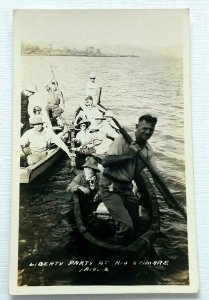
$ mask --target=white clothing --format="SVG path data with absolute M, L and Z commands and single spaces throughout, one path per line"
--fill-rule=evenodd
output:
M 91 134 L 91 140 L 94 145 L 94 149 L 95 149 L 97 154 L 103 154 L 108 151 L 109 148 L 113 141 L 111 138 L 116 139 L 119 135 L 106 121 L 104 121 L 98 125 L 96 129 L 99 129 L 99 131 L 95 131 L 95 132 Z M 111 137 L 109 138 L 107 137 Z
M 76 122 L 80 117 L 82 120 L 86 120 L 86 119 L 91 122 L 91 126 L 96 126 L 95 123 L 95 118 L 99 116 L 100 116 L 101 118 L 102 114 L 97 107 L 93 106 L 92 107 L 91 109 L 85 108 L 85 106 L 82 106 L 83 110 L 77 115 L 75 123 L 76 123 Z
M 83 145 L 87 142 L 89 141 L 90 135 L 88 128 L 87 130 L 82 130 L 78 132 L 76 136 L 76 140 Z
M 120 135 L 107 123 L 109 122 L 103 121 L 100 124 L 96 125 L 96 128 L 94 126 L 94 129 L 96 129 L 100 130 L 98 131 L 93 134 L 95 138 L 102 141 L 104 138 L 109 137 L 114 139 L 118 137 Z M 89 131 L 91 128 L 93 129 L 93 126 L 90 126 Z
M 46 129 L 43 129 L 41 132 L 37 131 L 33 128 L 25 132 L 21 138 L 20 142 L 22 147 L 30 147 L 31 152 L 37 152 L 41 153 L 46 151 L 48 150 L 51 143 L 51 137 L 49 133 L 48 133 Z
M 98 102 L 99 90 L 98 86 L 96 82 L 89 81 L 86 83 L 85 92 L 86 97 L 88 96 L 92 96 L 93 100 L 93 104 L 97 104 Z

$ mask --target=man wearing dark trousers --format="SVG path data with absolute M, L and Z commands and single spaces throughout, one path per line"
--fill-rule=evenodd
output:
M 157 121 L 157 118 L 147 115 L 143 115 L 139 119 L 135 133 L 133 136 L 133 143 L 129 145 L 122 135 L 115 139 L 109 149 L 102 163 L 105 168 L 100 183 L 100 195 L 110 214 L 115 221 L 117 227 L 114 239 L 114 243 L 124 245 L 129 244 L 137 238 L 140 232 L 139 213 L 139 204 L 137 196 L 134 194 L 133 189 L 132 180 L 137 181 L 136 177 L 145 167 L 138 156 L 139 150 L 143 156 L 144 155 L 147 161 L 153 166 L 155 166 L 154 154 L 151 147 L 147 141 L 151 137 L 154 132 Z M 145 235 L 142 242 L 149 242 Z

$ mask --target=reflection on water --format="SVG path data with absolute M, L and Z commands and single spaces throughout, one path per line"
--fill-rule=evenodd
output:
M 22 82 L 24 86 L 29 81 L 44 85 L 50 78 L 49 65 L 53 65 L 56 76 L 65 97 L 67 116 L 71 116 L 84 95 L 84 86 L 89 74 L 93 69 L 97 76 L 98 82 L 103 86 L 102 99 L 102 104 L 115 112 L 119 121 L 130 129 L 134 129 L 138 116 L 145 112 L 150 112 L 159 118 L 155 132 L 150 142 L 155 151 L 159 168 L 163 171 L 166 182 L 177 200 L 185 204 L 183 121 L 182 79 L 182 62 L 175 58 L 161 58 L 151 57 L 127 58 L 52 57 L 24 57 L 22 59 Z M 72 225 L 70 221 L 72 216 L 72 205 L 70 197 L 66 192 L 66 188 L 73 175 L 68 161 L 63 153 L 63 157 L 42 176 L 35 181 L 29 184 L 22 185 L 20 191 L 20 221 L 19 244 L 19 283 L 29 285 L 59 285 L 82 284 L 82 278 L 78 279 L 78 266 L 68 264 L 70 260 L 75 259 L 69 249 L 69 238 L 72 232 Z M 169 259 L 169 266 L 165 268 L 159 266 L 154 268 L 147 267 L 143 269 L 143 277 L 141 273 L 142 268 L 136 269 L 132 266 L 135 272 L 130 283 L 125 275 L 127 267 L 117 269 L 124 276 L 120 281 L 108 272 L 108 276 L 104 271 L 99 273 L 102 278 L 102 284 L 108 283 L 115 284 L 155 284 L 188 284 L 187 243 L 186 226 L 179 215 L 167 207 L 163 200 L 159 198 L 161 215 L 161 228 L 162 234 L 157 241 L 155 247 L 158 254 L 165 259 Z M 98 280 L 98 274 L 89 274 L 89 280 L 87 284 L 101 284 Z M 53 266 L 34 265 L 39 262 L 54 262 Z

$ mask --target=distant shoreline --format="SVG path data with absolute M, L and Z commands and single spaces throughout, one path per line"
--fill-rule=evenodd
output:
M 97 56 L 83 55 L 73 55 L 57 54 L 50 55 L 46 54 L 23 54 L 25 53 L 21 54 L 21 56 L 60 56 L 75 57 L 92 57 L 96 58 L 103 57 L 135 57 L 137 58 L 141 56 L 133 55 L 101 55 Z

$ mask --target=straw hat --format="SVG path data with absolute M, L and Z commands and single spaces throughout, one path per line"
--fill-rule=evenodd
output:
M 33 125 L 43 124 L 44 122 L 42 118 L 38 115 L 34 116 L 33 116 L 30 121 L 30 124 Z
M 83 168 L 87 167 L 97 171 L 97 172 L 101 172 L 100 171 L 98 168 L 98 164 L 96 160 L 92 157 L 87 157 L 86 160 L 85 164 L 82 166 Z

